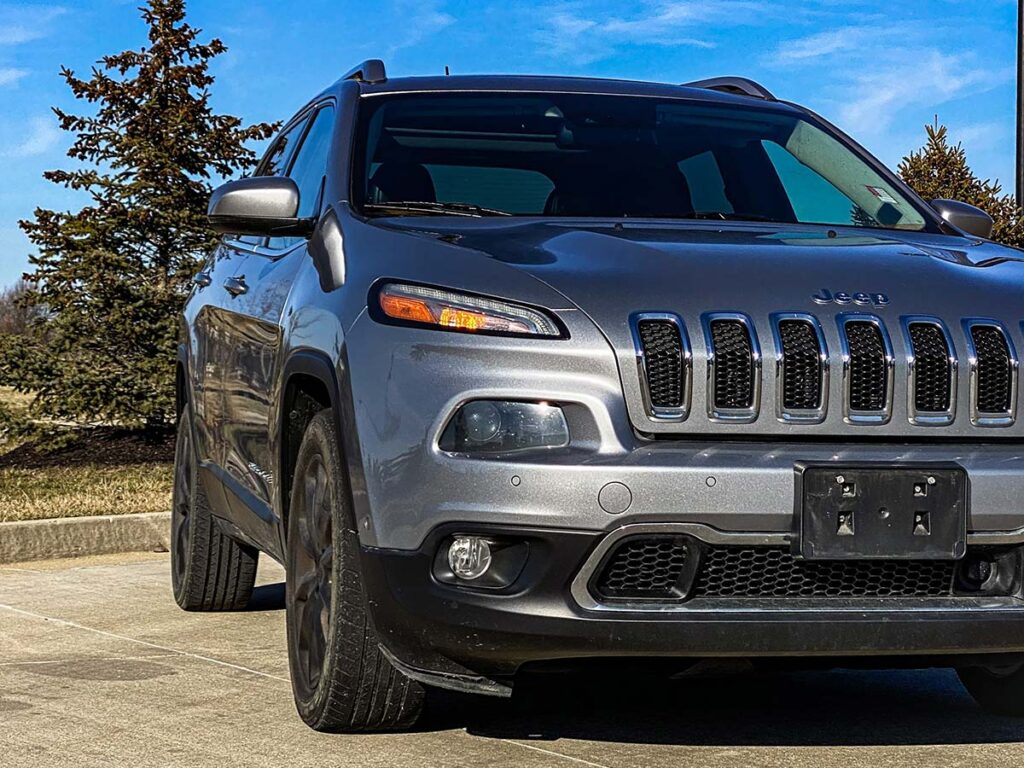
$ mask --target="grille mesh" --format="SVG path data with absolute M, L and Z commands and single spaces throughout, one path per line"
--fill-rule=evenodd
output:
M 977 357 L 977 410 L 981 413 L 1002 414 L 1011 411 L 1012 379 L 1012 362 L 1006 338 L 1000 329 L 992 326 L 972 326 L 971 331 Z
M 644 354 L 644 365 L 650 401 L 655 408 L 681 408 L 684 402 L 683 350 L 680 332 L 675 323 L 665 320 L 641 320 L 637 327 Z
M 783 548 L 751 547 L 712 547 L 707 549 L 692 593 L 694 597 L 739 598 L 848 597 L 944 597 L 952 595 L 956 563 L 952 561 L 872 561 L 862 560 L 808 561 L 798 560 Z
M 710 328 L 715 357 L 714 390 L 714 404 L 718 409 L 749 409 L 753 406 L 754 392 L 754 366 L 752 342 L 745 324 L 737 320 L 720 319 L 711 321 Z
M 865 321 L 850 321 L 845 326 L 850 358 L 850 381 L 849 404 L 850 409 L 856 411 L 884 411 L 887 406 L 887 393 L 889 372 L 886 357 L 886 349 L 881 331 L 874 323 Z
M 810 561 L 797 559 L 786 548 L 774 547 L 702 545 L 702 550 L 691 549 L 692 541 L 684 535 L 661 534 L 630 538 L 620 542 L 603 564 L 593 583 L 594 594 L 600 599 L 628 599 L 674 602 L 687 598 L 934 598 L 954 596 L 957 562 L 945 560 L 856 560 Z M 691 585 L 690 578 L 694 572 L 694 557 L 700 559 Z
M 951 371 L 950 352 L 943 329 L 934 323 L 911 323 L 909 329 L 915 361 L 915 384 L 914 399 L 916 411 L 923 413 L 940 413 L 949 412 L 951 405 Z
M 606 598 L 627 598 L 672 600 L 681 594 L 678 587 L 690 554 L 686 538 L 679 536 L 659 536 L 646 538 L 629 538 L 619 545 L 607 561 L 596 582 L 596 588 L 599 595 Z
M 821 351 L 817 333 L 813 325 L 805 320 L 782 320 L 778 327 L 783 357 L 783 408 L 795 410 L 820 408 L 822 403 L 822 372 Z

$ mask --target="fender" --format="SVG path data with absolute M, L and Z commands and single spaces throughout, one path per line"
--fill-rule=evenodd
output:
M 369 519 L 361 454 L 355 422 L 353 402 L 348 374 L 347 349 L 343 344 L 336 367 L 326 353 L 310 348 L 299 348 L 290 353 L 283 367 L 281 392 L 287 392 L 290 381 L 297 375 L 309 376 L 322 384 L 329 398 L 329 404 L 335 416 L 335 426 L 341 442 L 339 448 L 343 461 L 349 472 L 349 499 L 352 518 L 346 522 L 359 532 L 356 520 Z M 287 433 L 288 414 L 282 404 L 277 415 L 279 443 L 276 447 L 278 478 L 285 478 L 287 469 L 287 447 L 284 437 Z M 281 553 L 286 551 L 288 499 L 284 497 L 284 482 L 278 484 L 276 500 L 280 523 Z

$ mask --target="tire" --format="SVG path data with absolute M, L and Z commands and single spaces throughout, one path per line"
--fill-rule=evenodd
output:
M 346 470 L 340 456 L 340 446 L 331 409 L 317 413 L 308 427 L 299 450 L 291 495 L 286 554 L 286 614 L 289 661 L 294 698 L 299 715 L 313 730 L 335 732 L 402 730 L 413 726 L 423 709 L 424 688 L 398 671 L 382 653 L 368 614 L 359 561 L 359 543 L 351 509 Z
M 212 516 L 206 493 L 198 473 L 198 464 L 194 447 L 190 412 L 187 407 L 179 421 L 176 441 L 174 482 L 171 521 L 171 555 L 172 589 L 177 604 L 186 611 L 228 611 L 245 609 L 253 591 L 258 561 L 258 551 L 225 535 Z
M 1024 664 L 1012 667 L 993 669 L 982 667 L 967 667 L 956 670 L 960 681 L 977 703 L 986 711 L 993 714 L 1017 717 L 1024 717 Z

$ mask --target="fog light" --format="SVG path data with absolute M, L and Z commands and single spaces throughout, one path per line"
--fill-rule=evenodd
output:
M 454 539 L 448 548 L 448 563 L 453 574 L 461 580 L 471 581 L 479 578 L 486 573 L 492 562 L 491 548 L 489 542 L 485 539 L 473 536 L 459 536 Z
M 513 401 L 488 401 L 480 400 L 467 403 L 458 410 L 446 427 L 440 441 L 440 449 L 454 453 L 511 453 L 520 451 L 566 447 L 571 440 L 563 408 L 546 403 L 529 403 Z

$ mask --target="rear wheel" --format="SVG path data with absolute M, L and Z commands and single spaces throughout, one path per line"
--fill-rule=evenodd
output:
M 286 604 L 289 659 L 293 692 L 300 717 L 312 728 L 323 731 L 397 730 L 413 726 L 423 707 L 424 688 L 394 668 L 381 651 L 368 615 L 359 561 L 359 544 L 349 504 L 346 471 L 342 462 L 332 411 L 326 410 L 315 416 L 307 429 L 298 454 L 289 510 L 286 570 Z
M 1024 717 L 1024 665 L 1020 664 L 1012 666 L 991 668 L 979 667 L 970 667 L 957 670 L 961 682 L 974 699 L 984 710 L 996 714 L 1018 717 Z
M 191 611 L 216 611 L 239 610 L 245 608 L 253 591 L 258 561 L 258 551 L 226 536 L 213 518 L 198 472 L 192 433 L 191 417 L 187 407 L 178 424 L 171 520 L 171 553 L 172 587 L 175 599 L 181 608 Z

